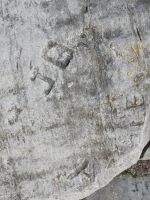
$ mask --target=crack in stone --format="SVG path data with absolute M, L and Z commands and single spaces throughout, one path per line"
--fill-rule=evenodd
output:
M 142 159 L 143 158 L 148 149 L 149 147 L 150 149 L 150 139 L 149 141 L 143 149 L 142 154 L 141 152 L 140 159 Z

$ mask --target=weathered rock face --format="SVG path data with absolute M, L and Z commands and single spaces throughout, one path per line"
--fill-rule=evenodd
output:
M 79 200 L 107 184 L 116 175 L 136 162 L 140 156 L 142 150 L 150 138 L 149 113 L 150 68 L 149 64 L 150 46 L 149 32 L 150 28 L 149 21 L 150 1 L 142 0 L 125 1 L 121 0 L 93 0 L 89 1 L 71 0 L 51 0 L 47 1 L 37 0 L 14 0 L 2 0 L 0 6 L 0 99 L 0 163 L 1 167 L 0 178 L 0 199 L 14 200 L 39 199 Z

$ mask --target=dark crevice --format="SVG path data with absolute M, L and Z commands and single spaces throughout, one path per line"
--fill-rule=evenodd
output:
M 16 65 L 17 70 L 18 72 L 18 61 Z
M 150 141 L 149 141 L 144 148 L 141 154 L 140 158 L 141 160 L 144 156 L 147 150 L 150 146 Z
M 137 30 L 137 34 L 141 42 L 142 42 L 141 36 L 140 32 L 138 28 L 136 28 Z
M 85 9 L 85 13 L 88 13 L 88 6 L 86 6 Z

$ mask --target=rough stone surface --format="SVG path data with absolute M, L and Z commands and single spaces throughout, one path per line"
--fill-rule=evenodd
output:
M 135 163 L 139 158 L 143 148 L 150 139 L 149 111 L 150 71 L 150 39 L 149 35 L 150 29 L 149 18 L 150 4 L 149 0 L 134 0 L 130 1 L 118 0 L 46 0 L 0 0 L 0 7 L 0 138 L 0 200 L 39 200 L 43 199 L 78 200 L 87 196 L 110 182 L 115 176 Z
M 106 186 L 85 199 L 86 200 L 105 200 L 103 199 L 112 200 L 135 200 L 133 199 L 140 200 L 149 200 L 150 198 L 150 174 L 149 176 L 141 177 L 136 179 L 131 177 L 132 176 L 125 176 L 117 178 L 116 178 Z

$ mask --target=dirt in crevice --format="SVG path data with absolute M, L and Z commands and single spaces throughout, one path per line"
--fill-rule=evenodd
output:
M 149 174 L 150 174 L 150 160 L 139 160 L 139 161 L 128 169 L 125 171 L 129 171 L 127 172 L 138 175 L 140 177 L 141 176 L 145 176 Z

